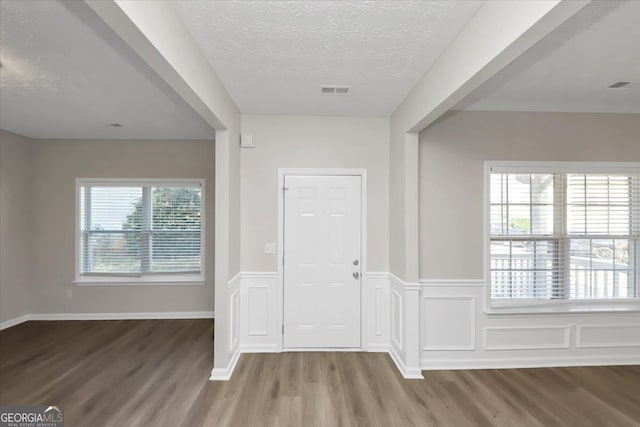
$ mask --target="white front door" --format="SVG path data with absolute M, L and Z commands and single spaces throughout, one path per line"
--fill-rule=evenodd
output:
M 284 348 L 360 348 L 361 236 L 361 176 L 303 176 L 285 175 L 284 211 Z

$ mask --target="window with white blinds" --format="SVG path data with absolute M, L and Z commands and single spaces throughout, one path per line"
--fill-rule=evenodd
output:
M 624 168 L 593 167 L 588 164 L 575 164 L 555 166 L 550 164 L 530 166 L 516 164 L 489 168 L 490 290 L 492 300 L 614 299 L 637 298 L 640 294 L 638 266 L 640 262 L 640 165 L 628 165 Z
M 79 225 L 78 238 L 79 276 L 98 276 L 201 275 L 203 262 L 203 225 L 204 211 L 202 181 L 158 182 L 135 182 L 78 180 L 78 202 Z

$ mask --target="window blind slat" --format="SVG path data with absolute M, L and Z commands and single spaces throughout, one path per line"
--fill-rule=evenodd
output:
M 135 275 L 181 273 L 199 273 L 202 266 L 202 199 L 201 188 L 188 183 L 177 186 L 125 185 L 119 181 L 116 186 L 106 183 L 80 186 L 80 239 L 81 274 L 130 274 Z
M 515 172 L 491 172 L 489 206 L 491 244 L 490 249 L 491 293 L 492 299 L 551 299 L 628 298 L 638 296 L 637 272 L 640 205 L 640 175 L 615 173 L 524 173 L 519 169 Z

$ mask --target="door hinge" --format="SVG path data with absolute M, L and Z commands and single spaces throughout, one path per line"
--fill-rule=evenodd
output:
M 281 332 L 283 336 L 284 333 L 284 324 L 282 324 Z
M 287 191 L 289 191 L 289 188 L 287 187 L 283 187 L 282 190 L 286 192 Z

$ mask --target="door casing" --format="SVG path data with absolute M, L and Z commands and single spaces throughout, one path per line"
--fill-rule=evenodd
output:
M 295 351 L 343 351 L 366 350 L 367 346 L 367 315 L 367 262 L 367 169 L 285 168 L 278 168 L 278 235 L 277 254 L 278 272 L 277 299 L 279 306 L 275 311 L 280 325 L 284 325 L 284 259 L 285 255 L 283 250 L 284 240 L 284 179 L 286 175 L 301 176 L 361 176 L 361 243 L 361 290 L 360 311 L 361 319 L 360 324 L 361 348 L 317 348 L 295 349 Z M 279 351 L 288 351 L 283 346 L 283 335 L 282 328 L 278 340 Z

